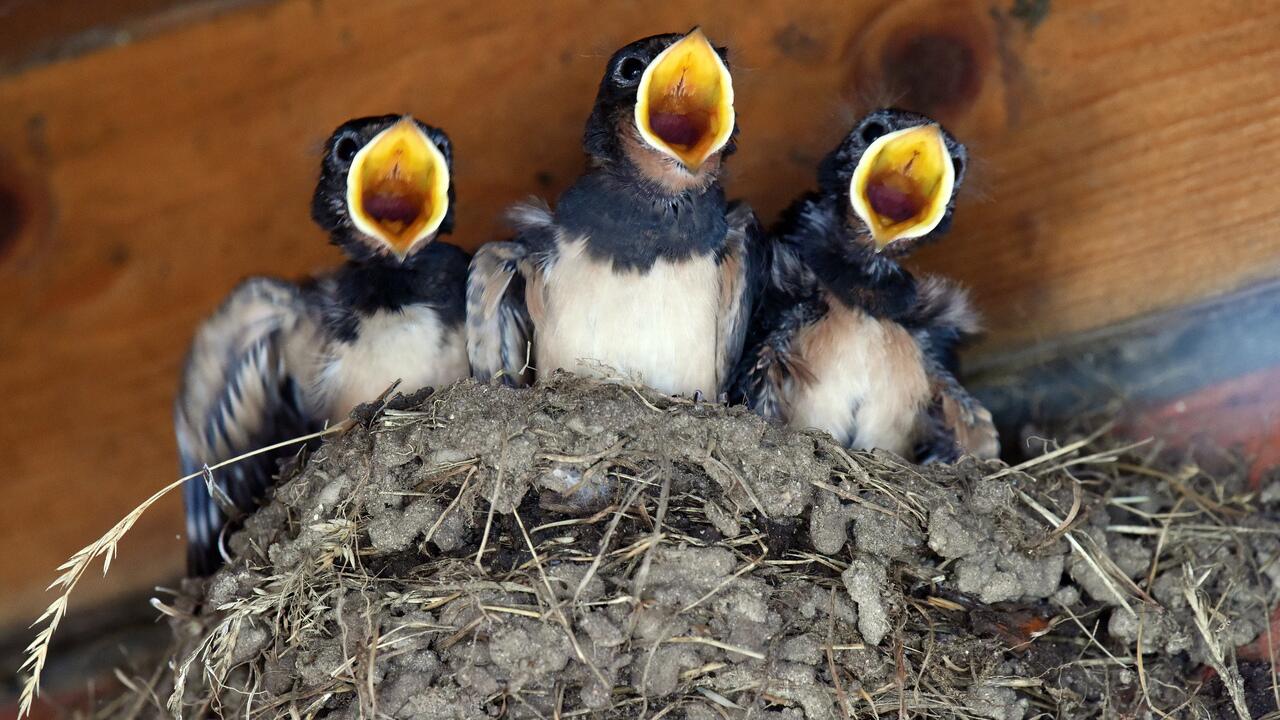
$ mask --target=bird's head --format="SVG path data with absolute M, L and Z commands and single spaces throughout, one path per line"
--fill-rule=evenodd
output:
M 664 34 L 638 40 L 617 51 L 608 62 L 585 134 L 584 147 L 596 163 L 628 163 L 656 186 L 672 193 L 704 187 L 717 177 L 721 159 L 733 151 L 733 137 L 736 131 L 733 88 L 724 48 L 716 48 L 697 27 L 686 34 Z
M 422 123 L 409 116 L 390 115 L 353 119 L 339 127 L 326 142 L 320 177 L 313 200 L 312 217 L 350 258 L 360 260 L 382 257 L 403 262 L 438 236 L 450 232 L 453 224 L 452 149 L 447 135 L 441 130 Z
M 845 211 L 845 221 L 859 240 L 872 247 L 876 253 L 899 256 L 944 234 L 950 226 L 955 196 L 964 176 L 967 157 L 966 149 L 937 123 L 923 115 L 894 109 L 882 109 L 870 113 L 859 122 L 839 146 L 821 162 L 819 179 L 823 192 L 841 198 Z

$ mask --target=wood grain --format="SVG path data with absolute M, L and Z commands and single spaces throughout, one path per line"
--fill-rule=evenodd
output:
M 968 281 L 991 321 L 987 352 L 1006 349 L 1242 286 L 1280 271 L 1280 196 L 1273 167 L 1280 141 L 1280 4 L 1223 0 L 1177 0 L 1152 13 L 1140 3 L 1105 0 L 1057 3 L 1042 23 L 1012 15 L 1006 3 L 876 0 L 754 3 L 500 2 L 480 6 L 468 0 L 364 3 L 277 0 L 154 34 L 140 41 L 0 78 L 0 449 L 0 548 L 1 623 L 34 617 L 54 567 L 172 476 L 176 467 L 169 415 L 177 368 L 191 330 L 240 276 L 252 273 L 300 274 L 336 260 L 306 216 L 319 145 L 332 127 L 355 115 L 408 110 L 451 131 L 458 154 L 458 243 L 470 246 L 501 236 L 500 209 L 529 194 L 555 195 L 582 167 L 578 142 L 605 57 L 635 37 L 702 24 L 713 39 L 731 46 L 742 134 L 728 181 L 731 193 L 749 198 L 767 219 L 812 181 L 814 164 L 868 105 L 889 100 L 936 114 L 970 145 L 975 167 L 951 238 L 927 252 L 922 264 Z M 143 518 L 108 579 L 75 598 L 78 605 L 170 578 L 180 570 L 180 511 L 176 497 Z
M 0 0 L 0 74 L 54 60 L 69 58 L 108 46 L 125 44 L 141 37 L 210 16 L 215 13 L 261 0 L 112 0 L 108 2 L 85 2 L 81 0 Z

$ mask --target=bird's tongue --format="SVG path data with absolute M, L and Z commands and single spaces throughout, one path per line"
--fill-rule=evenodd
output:
M 704 133 L 707 123 L 696 115 L 661 112 L 654 112 L 650 117 L 650 126 L 654 134 L 667 143 L 673 145 L 691 146 L 697 143 Z
M 882 217 L 890 220 L 895 223 L 910 219 L 920 212 L 923 203 L 914 193 L 895 187 L 885 182 L 871 182 L 866 189 L 867 200 L 873 210 Z
M 374 193 L 364 197 L 364 208 L 366 213 L 377 222 L 384 223 L 399 223 L 407 226 L 416 220 L 422 212 L 422 203 L 414 198 L 396 194 Z

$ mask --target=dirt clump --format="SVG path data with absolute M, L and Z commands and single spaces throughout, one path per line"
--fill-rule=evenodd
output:
M 1093 439 L 1066 444 L 1014 469 L 997 462 L 918 467 L 888 454 L 845 451 L 824 434 L 786 431 L 740 409 L 671 398 L 625 386 L 558 377 L 529 391 L 464 382 L 436 393 L 360 410 L 357 427 L 317 449 L 230 541 L 234 562 L 169 607 L 179 641 L 149 704 L 156 715 L 359 718 L 776 718 L 818 720 L 843 717 L 1214 717 L 1275 709 L 1270 674 L 1238 659 L 1236 649 L 1264 636 L 1280 573 L 1276 493 L 1251 493 L 1241 475 L 1212 476 L 1190 464 L 1169 468 Z

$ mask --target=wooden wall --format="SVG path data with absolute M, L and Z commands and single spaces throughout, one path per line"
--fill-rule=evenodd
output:
M 501 235 L 501 208 L 531 193 L 554 196 L 582 166 L 577 143 L 604 60 L 613 49 L 638 36 L 702 25 L 713 39 L 731 46 L 742 134 L 727 184 L 768 218 L 812 179 L 814 164 L 867 105 L 889 101 L 937 115 L 969 146 L 975 161 L 953 235 L 921 262 L 969 282 L 990 319 L 990 336 L 979 352 L 998 352 L 1222 292 L 1280 274 L 1280 4 L 1258 0 L 1175 0 L 1154 6 L 1122 0 L 827 0 L 805 2 L 549 2 L 446 0 L 362 3 L 318 0 L 275 0 L 152 27 L 140 38 L 45 65 L 6 61 L 0 80 L 0 502 L 0 626 L 34 618 L 56 566 L 175 474 L 169 412 L 180 358 L 194 325 L 240 277 L 253 273 L 298 275 L 336 260 L 306 216 L 321 141 L 344 118 L 405 110 L 450 130 L 457 150 L 458 242 L 469 247 Z M 175 497 L 141 519 L 109 579 L 76 597 L 73 607 L 173 578 L 181 567 L 180 504 Z

